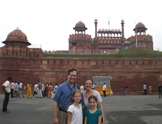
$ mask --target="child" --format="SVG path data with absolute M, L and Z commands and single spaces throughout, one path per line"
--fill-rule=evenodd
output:
M 72 94 L 72 99 L 74 100 L 70 103 L 67 111 L 68 115 L 67 120 L 67 124 L 82 124 L 83 122 L 82 107 L 82 105 L 80 103 L 82 96 L 81 91 L 79 90 L 74 90 Z
M 90 96 L 88 100 L 90 107 L 89 111 L 88 109 L 87 111 L 86 109 L 85 116 L 84 124 L 101 124 L 101 117 L 102 113 L 101 110 L 100 110 L 96 108 L 97 102 L 97 97 L 93 95 L 91 96 Z

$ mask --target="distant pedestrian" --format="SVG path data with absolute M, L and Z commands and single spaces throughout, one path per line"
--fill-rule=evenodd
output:
M 43 97 L 42 94 L 42 84 L 39 80 L 38 83 L 38 91 L 37 95 L 38 93 L 37 97 Z
M 19 96 L 17 95 L 18 93 L 18 84 L 15 80 L 15 84 L 14 95 L 15 97 Z
M 42 82 L 42 88 L 41 93 L 42 91 L 42 97 L 44 97 L 44 84 Z
M 2 111 L 6 113 L 7 113 L 11 112 L 7 110 L 7 106 L 9 101 L 9 95 L 11 90 L 10 89 L 10 80 L 13 78 L 9 77 L 8 77 L 7 81 L 5 81 L 2 85 L 3 90 L 5 94 L 5 97 L 3 103 Z
M 20 98 L 22 94 L 23 98 L 25 97 L 23 93 L 23 84 L 20 80 L 19 89 Z
M 95 89 L 96 85 L 97 84 L 93 83 L 92 88 L 93 89 Z
M 31 86 L 30 81 L 27 86 L 27 98 L 32 98 L 32 84 Z
M 153 86 L 149 85 L 148 90 L 149 94 L 152 94 L 152 87 Z
M 45 95 L 45 85 L 43 83 L 43 98 Z
M 50 85 L 48 87 L 48 98 L 51 98 L 52 94 L 51 82 Z
M 11 98 L 15 98 L 14 97 L 13 93 L 14 95 L 15 84 L 13 80 L 11 84 L 10 83 L 11 93 Z
M 57 83 L 55 83 L 55 85 L 53 89 L 51 98 L 53 98 L 55 94 L 56 90 L 58 86 L 57 87 Z
M 145 82 L 143 86 L 144 94 L 145 96 L 147 92 L 147 88 Z
M 38 90 L 38 86 L 35 82 L 34 89 L 33 97 L 34 96 L 37 94 Z
M 56 90 L 58 86 L 57 87 L 57 83 L 55 83 L 54 90 L 54 95 L 56 91 Z
M 48 94 L 48 84 L 46 83 L 44 92 L 44 96 L 47 96 Z
M 54 87 L 52 83 L 51 86 L 53 92 Z
M 158 90 L 159 98 L 162 97 L 162 86 L 159 82 L 158 84 Z
M 126 95 L 127 95 L 128 89 L 128 85 L 126 85 L 124 86 L 125 94 Z
M 107 87 L 106 89 L 106 83 L 104 83 L 103 86 L 103 92 L 105 98 L 106 96 L 106 91 Z
M 84 88 L 83 83 L 80 87 L 81 94 L 82 93 L 84 92 Z

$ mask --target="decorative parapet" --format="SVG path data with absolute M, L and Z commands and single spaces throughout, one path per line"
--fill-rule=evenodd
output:
M 75 41 L 79 40 L 92 41 L 91 35 L 85 34 L 73 34 L 69 36 L 69 41 Z
M 99 28 L 98 33 L 122 33 L 120 29 L 100 29 Z
M 0 49 L 0 56 L 8 56 L 12 57 L 10 56 L 17 57 L 43 57 L 42 50 L 43 49 L 35 48 L 26 48 L 12 47 L 3 47 L 1 48 Z
M 152 42 L 152 36 L 150 35 L 137 35 L 137 41 L 148 41 Z M 136 36 L 132 36 L 128 38 L 127 41 L 135 42 L 136 40 Z

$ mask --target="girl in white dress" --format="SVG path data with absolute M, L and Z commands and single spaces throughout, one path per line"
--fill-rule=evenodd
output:
M 82 105 L 80 103 L 82 96 L 81 91 L 79 90 L 74 90 L 72 94 L 72 99 L 74 100 L 70 103 L 67 111 L 68 115 L 67 120 L 67 124 L 83 124 L 83 120 L 82 109 Z

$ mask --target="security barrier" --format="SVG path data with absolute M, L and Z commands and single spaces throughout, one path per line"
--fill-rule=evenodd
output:
M 96 89 L 94 90 L 96 90 L 101 94 L 99 95 L 104 95 L 103 92 L 103 87 L 98 86 L 94 88 Z M 112 88 L 108 87 L 107 87 L 106 91 L 106 95 L 112 95 L 110 93 L 110 89 Z

